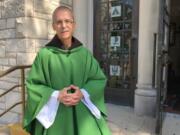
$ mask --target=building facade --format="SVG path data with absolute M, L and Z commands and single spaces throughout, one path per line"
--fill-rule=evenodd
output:
M 176 12 L 177 10 L 171 13 L 170 11 L 172 5 L 169 0 L 98 0 L 100 1 L 92 0 L 35 0 L 0 0 L 0 70 L 3 71 L 15 65 L 23 65 L 32 64 L 38 50 L 50 40 L 54 34 L 54 33 L 51 27 L 51 15 L 54 8 L 59 5 L 65 5 L 71 7 L 74 11 L 77 27 L 74 35 L 82 41 L 94 54 L 108 78 L 105 96 L 106 96 L 106 102 L 123 105 L 133 106 L 135 111 L 139 115 L 148 115 L 155 116 L 160 96 L 158 92 L 167 90 L 168 79 L 167 78 L 168 71 L 167 64 L 163 64 L 166 59 L 167 61 L 167 55 L 162 55 L 161 59 L 159 59 L 159 55 L 165 50 L 166 54 L 171 54 L 172 60 L 175 65 L 175 70 L 179 77 L 179 63 L 176 57 L 180 57 L 178 53 L 179 46 L 173 45 L 170 49 L 169 45 L 170 41 L 177 45 L 179 41 L 175 41 L 170 38 L 171 25 L 171 21 L 178 23 Z M 19 74 L 18 72 L 0 79 L 0 91 L 1 93 L 5 91 L 14 84 L 19 83 Z M 18 88 L 15 92 L 5 97 L 0 99 L 0 112 L 6 109 L 11 103 L 20 98 Z M 20 108 L 16 108 L 11 111 L 10 115 L 14 116 L 15 120 L 19 119 L 20 113 Z M 175 19 L 170 21 L 171 16 L 176 17 Z

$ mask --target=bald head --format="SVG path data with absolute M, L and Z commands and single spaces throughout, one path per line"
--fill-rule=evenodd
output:
M 64 11 L 69 12 L 72 18 L 72 20 L 74 20 L 74 16 L 72 10 L 68 7 L 64 6 L 60 6 L 56 8 L 53 13 L 52 18 L 53 23 L 57 22 L 56 21 L 56 13 L 59 11 Z

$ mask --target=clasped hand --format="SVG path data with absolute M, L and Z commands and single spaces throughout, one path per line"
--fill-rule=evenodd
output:
M 83 97 L 83 95 L 79 88 L 80 87 L 78 87 L 74 85 L 70 85 L 69 87 L 66 87 L 62 89 L 59 93 L 58 100 L 62 103 L 67 106 L 73 106 L 78 104 Z M 74 92 L 72 93 L 69 91 L 73 90 Z

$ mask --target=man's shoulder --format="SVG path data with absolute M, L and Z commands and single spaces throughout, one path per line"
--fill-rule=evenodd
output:
M 81 50 L 85 52 L 85 53 L 92 54 L 92 53 L 87 47 L 83 46 L 82 45 Z
M 49 57 L 50 51 L 45 47 L 42 48 L 41 47 L 37 53 L 37 56 L 41 58 L 42 56 L 42 58 L 46 58 L 48 55 Z
M 52 54 L 56 53 L 55 54 L 60 52 L 64 52 L 62 51 L 66 52 L 64 50 L 56 48 L 57 47 L 50 47 L 46 46 L 42 48 L 38 51 L 38 55 L 46 55 L 54 53 Z M 87 55 L 92 55 L 92 53 L 87 47 L 81 46 L 80 47 L 73 49 L 72 52 L 79 52 L 79 51 Z
M 46 47 L 42 47 L 38 52 L 38 53 L 43 55 L 44 54 L 50 53 L 49 49 Z

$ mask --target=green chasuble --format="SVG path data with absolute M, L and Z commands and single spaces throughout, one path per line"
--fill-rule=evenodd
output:
M 24 119 L 24 125 L 25 129 L 33 135 L 90 135 L 111 135 L 105 119 L 106 117 L 106 108 L 104 102 L 104 89 L 106 82 L 106 78 L 104 74 L 100 68 L 98 63 L 88 49 L 82 46 L 75 47 L 70 50 L 66 50 L 59 48 L 51 46 L 46 46 L 40 50 L 36 57 L 26 81 L 27 93 L 27 102 L 25 114 Z M 52 126 L 46 129 L 40 124 L 36 118 L 37 115 L 44 105 L 46 104 L 54 90 L 60 90 L 70 85 L 73 84 L 81 88 L 86 89 L 90 96 L 91 101 L 96 105 L 101 112 L 101 119 L 97 119 L 88 109 L 81 101 L 79 104 L 73 107 L 68 107 L 60 103 L 55 120 Z

